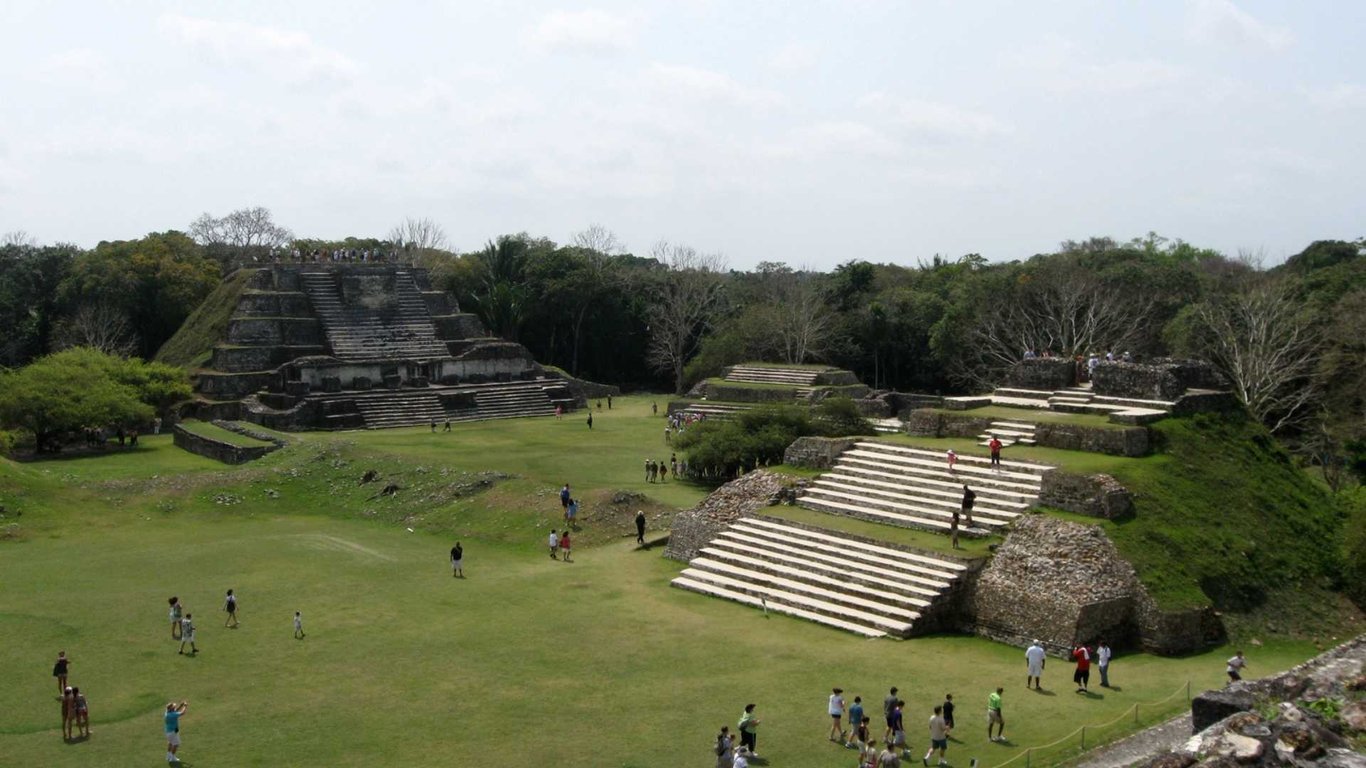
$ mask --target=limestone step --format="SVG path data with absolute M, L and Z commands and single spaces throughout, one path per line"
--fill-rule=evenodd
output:
M 1094 402 L 1099 403 L 1169 411 L 1177 404 L 1172 401 L 1114 397 L 1115 396 L 1094 396 Z
M 739 584 L 756 583 L 867 612 L 873 615 L 895 620 L 908 625 L 920 616 L 919 612 L 896 604 L 867 599 L 842 590 L 825 588 L 805 581 L 800 578 L 789 578 L 703 558 L 693 560 L 682 573 L 696 577 L 700 574 L 708 574 L 710 578 L 721 577 L 734 580 Z
M 864 571 L 882 577 L 896 576 L 920 586 L 936 589 L 944 587 L 958 575 L 959 571 L 931 558 L 898 551 L 878 550 L 860 546 L 846 537 L 829 535 L 818 536 L 809 530 L 761 521 L 757 518 L 745 518 L 736 522 L 725 533 L 731 537 L 739 537 L 750 545 L 763 547 L 782 546 L 796 547 L 793 553 L 800 557 L 805 553 L 813 556 L 813 562 L 824 561 L 851 572 Z M 829 555 L 825 559 L 818 555 Z
M 815 542 L 823 542 L 840 546 L 846 550 L 862 552 L 886 557 L 896 561 L 934 569 L 934 571 L 952 576 L 966 571 L 969 567 L 967 563 L 928 554 L 883 546 L 844 536 L 785 524 L 762 517 L 749 517 L 736 524 L 742 527 L 763 528 L 792 535 L 798 535 Z
M 853 594 L 850 589 L 855 584 L 846 578 L 832 577 L 812 570 L 746 556 L 723 550 L 716 550 L 716 556 L 705 555 L 696 557 L 690 562 L 689 566 L 740 578 L 756 574 L 771 579 L 780 578 L 818 588 L 823 587 L 825 592 L 842 595 L 843 599 L 833 598 L 837 601 L 847 601 L 853 604 L 913 620 L 920 615 L 917 609 L 929 605 L 929 601 L 884 590 L 877 591 L 878 601 L 866 599 Z
M 1054 394 L 1053 391 L 1038 390 L 1023 388 L 1015 388 L 1001 387 L 993 390 L 993 396 L 998 395 L 1008 397 L 1014 397 L 1035 400 L 1045 400 L 1050 396 Z
M 797 499 L 799 505 L 819 511 L 856 518 L 870 517 L 887 524 L 903 527 L 922 529 L 940 533 L 948 533 L 951 527 L 950 518 L 944 518 L 897 513 L 871 506 L 837 501 L 830 499 L 807 496 L 802 496 Z M 982 530 L 993 530 L 1001 525 L 983 526 L 974 514 L 975 527 Z M 961 530 L 968 530 L 964 521 L 960 521 Z
M 991 404 L 1014 407 L 1044 409 L 1048 409 L 1050 406 L 1048 399 L 1040 399 L 1026 398 L 992 395 L 990 399 Z
M 854 446 L 862 450 L 879 450 L 893 454 L 918 457 L 930 460 L 938 459 L 941 464 L 946 464 L 946 454 L 937 450 L 890 442 L 866 440 L 861 440 Z M 1016 474 L 1024 475 L 1028 479 L 1036 480 L 1053 467 L 1036 463 L 1015 461 L 1002 461 L 1002 466 Z M 990 466 L 990 457 L 970 454 L 958 454 L 957 459 L 958 469 L 978 467 L 985 468 Z
M 908 484 L 921 485 L 925 484 L 954 488 L 961 496 L 961 488 L 965 479 L 934 468 L 885 462 L 876 454 L 867 458 L 846 451 L 832 469 L 853 474 L 878 476 Z M 1039 489 L 1037 485 L 1016 482 L 1003 478 L 973 478 L 971 486 L 977 494 L 1015 495 L 1021 498 L 1031 498 L 1037 494 Z
M 939 587 L 926 588 L 922 585 L 913 585 L 906 581 L 899 581 L 886 575 L 838 562 L 832 563 L 804 558 L 800 555 L 764 547 L 762 541 L 749 548 L 745 542 L 717 538 L 698 551 L 702 556 L 720 562 L 731 563 L 755 570 L 805 579 L 812 583 L 843 587 L 847 590 L 859 589 L 865 594 L 874 594 L 889 602 L 917 609 L 929 606 Z
M 952 505 L 955 509 L 960 505 L 962 494 L 960 488 L 946 488 L 924 485 L 914 486 L 914 494 L 904 493 L 908 487 L 905 483 L 897 483 L 857 477 L 835 469 L 814 480 L 813 484 L 823 484 L 844 490 L 854 487 L 881 490 L 888 493 L 899 493 L 909 500 L 933 500 L 939 503 Z M 987 497 L 983 492 L 977 492 L 978 504 L 989 503 L 990 508 L 1020 512 L 1026 510 L 1030 504 L 1026 502 Z
M 941 519 L 947 524 L 960 506 L 949 504 L 910 503 L 884 498 L 872 493 L 862 493 L 846 491 L 824 486 L 814 486 L 807 488 L 801 499 L 854 504 L 870 509 L 922 519 Z M 973 516 L 974 522 L 987 527 L 998 527 L 1006 525 L 1021 513 L 974 505 Z
M 871 638 L 885 637 L 887 633 L 874 627 L 834 618 L 812 610 L 780 602 L 768 605 L 761 599 L 739 591 L 728 589 L 712 583 L 700 581 L 680 575 L 671 581 L 671 585 L 703 594 L 718 597 L 753 606 L 832 626 Z
M 913 619 L 899 620 L 821 597 L 804 590 L 794 590 L 778 584 L 755 581 L 744 581 L 722 574 L 695 568 L 687 568 L 679 575 L 693 581 L 718 585 L 723 588 L 761 598 L 765 602 L 798 607 L 828 616 L 874 628 L 893 634 L 904 635 L 909 633 Z
M 903 453 L 891 450 L 869 449 L 861 443 L 856 447 L 845 452 L 852 457 L 879 460 L 890 465 L 921 474 L 928 473 L 939 479 L 976 480 L 991 482 L 1007 481 L 1037 488 L 1041 482 L 1040 475 L 1017 471 L 1011 467 L 1020 466 L 1016 462 L 1002 460 L 1000 469 L 993 469 L 988 459 L 981 459 L 981 465 L 964 461 L 964 457 L 960 455 L 953 471 L 949 472 L 946 460 L 941 456 L 930 454 L 933 458 L 923 455 Z

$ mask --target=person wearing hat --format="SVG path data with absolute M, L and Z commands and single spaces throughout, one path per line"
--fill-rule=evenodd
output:
M 636 539 L 637 543 L 642 545 L 645 543 L 644 539 L 644 535 L 646 524 L 646 517 L 643 510 L 638 510 L 635 520 L 637 535 Z
M 1032 680 L 1037 690 L 1041 690 L 1041 675 L 1045 666 L 1046 652 L 1040 640 L 1035 639 L 1026 651 L 1026 656 L 1028 671 L 1026 687 L 1028 689 Z

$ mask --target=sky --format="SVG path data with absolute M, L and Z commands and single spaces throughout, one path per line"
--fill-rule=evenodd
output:
M 1366 236 L 1366 68 L 1360 46 L 1366 2 L 1248 0 L 919 0 L 602 2 L 584 6 L 557 2 L 58 2 L 5 0 L 0 9 L 0 232 L 23 230 L 41 242 L 96 243 L 186 227 L 194 218 L 260 204 L 301 237 L 383 236 L 406 217 L 433 219 L 458 249 L 476 249 L 497 235 L 524 231 L 565 243 L 592 223 L 607 227 L 638 255 L 662 240 L 720 254 L 737 270 L 768 260 L 823 270 L 854 259 L 905 264 L 972 253 L 1002 262 L 1052 250 L 1065 240 L 1107 235 L 1123 240 L 1154 232 L 1234 255 L 1250 251 L 1275 264 L 1315 240 Z

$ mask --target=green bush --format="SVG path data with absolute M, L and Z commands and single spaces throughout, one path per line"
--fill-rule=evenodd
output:
M 690 426 L 677 439 L 674 445 L 685 454 L 690 468 L 710 476 L 731 477 L 743 470 L 750 471 L 757 467 L 781 463 L 787 446 L 797 438 L 816 433 L 806 408 L 789 405 L 757 407 L 739 414 L 733 419 L 708 419 Z
M 864 417 L 852 399 L 845 397 L 826 398 L 815 407 L 814 423 L 820 435 L 831 437 L 876 435 L 871 423 Z

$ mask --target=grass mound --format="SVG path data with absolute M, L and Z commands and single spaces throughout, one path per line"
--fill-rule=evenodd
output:
M 1137 514 L 1130 520 L 1105 525 L 1121 553 L 1133 563 L 1156 600 L 1166 608 L 1180 608 L 1211 603 L 1221 610 L 1250 611 L 1265 603 L 1272 592 L 1288 589 L 1331 587 L 1342 566 L 1337 546 L 1342 522 L 1334 510 L 1331 498 L 1293 463 L 1293 458 L 1259 424 L 1239 417 L 1200 415 L 1190 418 L 1163 420 L 1152 427 L 1159 435 L 1160 453 L 1145 460 L 1119 463 L 1110 471 L 1135 494 Z
M 193 369 L 205 366 L 211 357 L 213 346 L 225 337 L 229 321 L 241 295 L 255 270 L 239 269 L 224 279 L 190 315 L 177 331 L 161 348 L 155 357 L 155 361 Z

